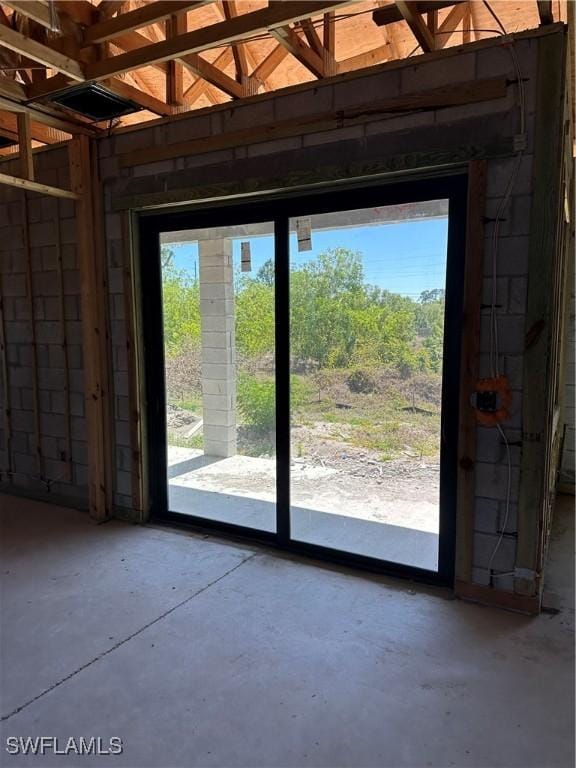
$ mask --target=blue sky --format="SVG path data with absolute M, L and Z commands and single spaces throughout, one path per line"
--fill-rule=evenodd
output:
M 291 265 L 295 268 L 315 258 L 322 252 L 331 247 L 343 247 L 362 252 L 365 281 L 391 291 L 416 298 L 425 290 L 444 287 L 445 279 L 448 219 L 444 218 L 335 230 L 312 232 L 312 251 L 298 252 L 296 236 L 292 234 L 290 243 Z M 273 240 L 271 236 L 248 238 L 251 244 L 252 276 L 274 253 Z M 171 247 L 175 255 L 175 265 L 193 275 L 197 274 L 198 249 L 194 244 L 176 244 Z M 239 270 L 241 238 L 234 241 L 233 255 L 235 267 Z

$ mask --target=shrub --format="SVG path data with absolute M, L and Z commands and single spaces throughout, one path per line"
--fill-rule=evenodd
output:
M 276 412 L 275 397 L 275 379 L 260 378 L 245 374 L 240 374 L 237 386 L 237 397 L 238 407 L 240 412 L 249 425 L 262 432 L 270 431 L 274 429 Z
M 237 402 L 239 411 L 248 424 L 260 432 L 269 432 L 274 429 L 276 417 L 275 382 L 274 378 L 264 378 L 240 372 L 237 385 Z M 298 408 L 310 394 L 310 387 L 294 374 L 291 378 L 291 409 Z
M 347 381 L 348 386 L 351 392 L 355 393 L 368 394 L 377 391 L 377 384 L 372 374 L 364 369 L 356 369 L 348 376 Z

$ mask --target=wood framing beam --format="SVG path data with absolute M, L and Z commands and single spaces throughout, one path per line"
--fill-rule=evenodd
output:
M 424 52 L 430 52 L 435 49 L 435 41 L 433 36 L 414 4 L 404 0 L 395 0 L 396 5 L 403 18 L 407 23 L 420 46 Z
M 270 30 L 270 34 L 282 45 L 316 77 L 322 79 L 325 75 L 325 67 L 324 60 L 298 36 L 294 30 L 287 26 L 275 28 Z
M 184 84 L 183 75 L 183 67 L 180 62 L 174 60 L 167 62 L 166 83 L 166 101 L 171 105 L 181 105 L 184 103 L 183 94 L 183 88 Z M 166 39 L 172 39 L 187 32 L 187 19 L 186 14 L 171 15 L 165 22 L 166 28 Z
M 241 98 L 247 95 L 246 86 L 225 74 L 222 70 L 212 64 L 197 54 L 190 54 L 180 59 L 184 66 L 196 76 L 215 86 L 228 95 L 234 98 Z
M 85 79 L 81 64 L 77 61 L 34 40 L 9 27 L 0 24 L 0 45 L 40 63 L 45 66 L 67 75 L 74 80 L 81 81 Z
M 242 83 L 248 76 L 248 70 L 249 72 L 247 57 L 245 47 L 240 43 L 234 43 L 232 47 L 236 70 L 237 80 Z M 222 3 L 222 7 L 225 19 L 232 19 L 237 17 L 238 13 L 234 0 L 224 0 Z
M 17 116 L 19 153 L 20 159 L 20 171 L 22 178 L 26 179 L 30 181 L 34 181 L 34 168 L 32 150 L 31 122 L 29 113 L 19 113 Z
M 383 26 L 404 20 L 404 17 L 396 4 L 389 4 L 375 10 L 372 15 L 373 21 L 377 26 Z M 419 1 L 410 0 L 409 4 L 414 12 L 421 14 L 443 9 L 467 0 L 417 0 Z
M 14 187 L 29 191 L 56 197 L 77 200 L 78 196 L 75 192 L 59 188 L 6 174 L 0 172 L 0 185 L 5 185 Z
M 33 140 L 46 144 L 50 144 L 68 140 L 71 136 L 69 133 L 60 131 L 35 122 L 31 119 L 31 136 Z M 17 142 L 18 140 L 18 127 L 17 114 L 6 112 L 0 112 L 0 128 L 5 136 Z
M 185 103 L 190 106 L 192 105 L 212 87 L 209 82 L 198 76 L 196 80 L 184 93 Z M 232 50 L 228 47 L 216 58 L 213 64 L 217 69 L 223 69 L 230 64 L 233 58 Z
M 312 21 L 311 18 L 300 20 L 300 25 L 310 47 L 315 53 L 322 57 L 324 54 L 324 46 Z
M 85 407 L 87 428 L 89 508 L 90 515 L 97 521 L 105 521 L 111 515 L 112 479 L 109 471 L 111 450 L 106 401 L 108 388 L 105 347 L 107 343 L 106 298 L 105 267 L 101 250 L 98 246 L 101 241 L 103 223 L 98 214 L 98 192 L 91 183 L 95 169 L 94 150 L 87 137 L 79 137 L 72 140 L 69 145 L 71 183 L 78 200 L 76 208 L 77 236 L 77 253 L 80 276 L 85 392 Z
M 336 31 L 335 20 L 335 16 L 334 12 L 329 12 L 324 14 L 323 21 L 323 48 L 333 57 L 335 57 L 335 37 Z
M 538 11 L 541 25 L 550 24 L 554 22 L 552 4 L 552 0 L 537 0 Z
M 184 2 L 180 0 L 156 0 L 156 1 L 93 25 L 84 32 L 84 39 L 86 44 L 102 43 L 124 33 L 162 21 L 173 15 L 184 13 L 194 8 L 205 4 L 212 0 L 197 0 L 193 2 Z
M 86 0 L 55 0 L 54 4 L 59 14 L 63 14 L 68 16 L 77 23 L 87 27 L 94 23 L 97 19 L 98 11 L 96 7 Z
M 435 36 L 437 49 L 445 47 L 449 41 L 451 36 L 455 33 L 458 27 L 466 15 L 469 11 L 469 5 L 467 1 L 454 6 L 451 10 L 437 30 Z
M 174 106 L 163 101 L 144 91 L 129 84 L 124 81 L 117 78 L 114 78 L 101 83 L 107 88 L 118 95 L 133 101 L 145 109 L 155 114 L 163 116 L 169 116 L 176 113 Z
M 456 559 L 455 566 L 456 578 L 463 582 L 470 582 L 472 578 L 472 568 L 475 498 L 475 473 L 477 426 L 476 414 L 471 402 L 479 375 L 481 313 L 482 295 L 478 288 L 482 283 L 483 267 L 487 163 L 483 160 L 469 162 L 468 181 L 465 261 L 460 349 L 459 422 L 457 482 Z
M 28 112 L 33 120 L 61 131 L 72 134 L 84 133 L 88 135 L 96 135 L 100 132 L 86 123 L 63 119 L 51 113 L 27 104 L 27 91 L 18 83 L 5 78 L 0 78 L 0 109 L 15 113 Z
M 51 14 L 49 5 L 33 0 L 28 0 L 25 2 L 11 2 L 3 0 L 3 4 L 11 8 L 18 13 L 31 19 L 50 30 L 57 31 L 60 29 L 58 11 L 55 6 L 54 9 L 56 16 L 55 20 Z
M 158 42 L 140 50 L 128 52 L 102 61 L 86 65 L 86 79 L 102 79 L 133 69 L 207 50 L 219 46 L 236 42 L 257 34 L 264 34 L 271 30 L 313 15 L 351 4 L 354 0 L 289 0 L 282 2 L 271 3 L 268 7 L 247 13 L 188 33 L 172 40 Z
M 265 84 L 270 75 L 274 72 L 284 59 L 289 55 L 287 49 L 282 45 L 278 44 L 271 52 L 256 68 L 252 73 L 252 77 Z
M 338 73 L 342 73 L 368 67 L 387 60 L 390 58 L 390 45 L 386 43 L 370 51 L 348 58 L 337 63 L 337 69 Z

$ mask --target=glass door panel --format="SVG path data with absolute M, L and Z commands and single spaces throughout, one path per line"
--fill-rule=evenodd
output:
M 448 200 L 433 201 L 295 217 L 290 222 L 291 492 L 291 537 L 295 541 L 438 572 L 440 520 L 440 451 L 444 313 L 448 228 Z
M 276 532 L 275 393 L 275 320 L 274 223 L 266 223 L 160 233 L 166 404 L 167 476 L 169 511 L 228 524 L 271 532 Z

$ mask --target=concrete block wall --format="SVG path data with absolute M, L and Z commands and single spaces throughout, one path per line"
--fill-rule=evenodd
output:
M 484 144 L 513 137 L 519 132 L 519 101 L 517 87 L 509 84 L 505 98 L 468 105 L 376 119 L 364 124 L 198 154 L 126 168 L 121 167 L 121 155 L 140 149 L 188 141 L 292 118 L 297 118 L 456 83 L 501 76 L 513 82 L 518 78 L 509 49 L 497 40 L 452 50 L 442 59 L 422 57 L 377 68 L 372 71 L 250 99 L 247 103 L 210 108 L 169 121 L 162 120 L 100 140 L 100 167 L 104 185 L 108 246 L 111 276 L 121 267 L 116 258 L 121 249 L 120 216 L 117 201 L 124 196 L 158 194 L 181 188 L 230 182 L 244 178 L 289 177 L 294 170 L 378 159 L 399 154 L 475 143 Z M 490 583 L 490 559 L 497 588 L 512 589 L 512 579 L 506 575 L 515 565 L 516 525 L 522 431 L 522 382 L 532 181 L 532 164 L 539 37 L 521 35 L 514 43 L 525 87 L 526 105 L 526 144 L 500 230 L 496 277 L 492 271 L 493 223 L 517 161 L 512 157 L 488 160 L 484 276 L 481 288 L 486 306 L 490 301 L 493 279 L 497 280 L 497 311 L 500 348 L 499 368 L 510 379 L 513 395 L 511 418 L 503 427 L 510 444 L 510 502 L 507 506 L 508 472 L 506 448 L 497 429 L 478 428 L 472 581 L 484 585 Z M 485 307 L 482 317 L 480 375 L 489 377 L 489 309 Z M 120 310 L 112 325 L 118 376 L 123 374 L 121 350 L 126 341 Z M 117 417 L 117 448 L 123 452 L 127 447 L 128 431 L 125 419 Z M 122 503 L 129 504 L 130 461 L 122 469 Z M 113 279 L 109 281 L 114 302 L 122 287 Z
M 77 266 L 75 205 L 73 201 L 28 193 L 28 215 L 32 270 L 32 297 L 28 294 L 24 242 L 24 191 L 0 185 L 0 271 L 8 376 L 5 382 L 0 371 L 0 402 L 3 406 L 8 394 L 11 413 L 12 447 L 11 455 L 12 475 L 6 475 L 9 462 L 6 447 L 7 430 L 3 407 L 0 419 L 0 491 L 18 492 L 66 501 L 82 508 L 87 505 L 87 459 L 79 272 Z M 35 153 L 34 162 L 37 181 L 69 188 L 67 149 L 59 147 Z M 34 307 L 38 373 L 39 428 L 42 467 L 37 462 L 34 405 L 34 386 L 31 301 Z M 61 320 L 60 285 L 57 268 L 57 220 L 60 228 L 60 248 L 63 272 L 63 298 L 68 366 L 66 371 Z M 8 159 L 0 162 L 1 172 L 18 175 L 17 161 Z M 70 426 L 71 452 L 68 456 L 67 422 Z M 69 398 L 65 392 L 66 382 L 69 387 Z

